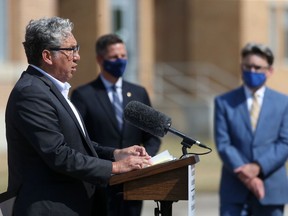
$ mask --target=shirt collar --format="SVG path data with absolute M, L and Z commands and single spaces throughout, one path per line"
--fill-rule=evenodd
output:
M 66 99 L 68 99 L 69 90 L 71 86 L 68 82 L 66 82 L 64 83 L 58 80 L 40 68 L 36 66 L 31 64 L 31 66 L 37 70 L 50 80 L 52 81 L 52 82 L 57 88 Z
M 263 98 L 264 96 L 264 95 L 266 88 L 267 87 L 263 86 L 257 90 L 254 94 L 256 94 L 258 97 Z M 253 91 L 251 91 L 248 87 L 244 85 L 244 91 L 247 99 L 248 98 L 253 97 Z
M 117 86 L 115 87 L 118 88 L 122 89 L 122 85 L 123 81 L 122 77 L 119 78 L 115 84 L 112 83 L 106 79 L 104 77 L 101 73 L 100 76 L 100 77 L 106 89 L 109 90 L 111 89 L 113 85 Z

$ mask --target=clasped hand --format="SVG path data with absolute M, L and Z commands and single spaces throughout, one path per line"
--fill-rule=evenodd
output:
M 258 164 L 254 163 L 248 163 L 234 170 L 234 173 L 237 174 L 238 177 L 253 194 L 259 199 L 260 199 L 264 198 L 265 194 L 265 191 L 264 184 L 263 180 L 258 177 L 258 176 L 260 172 L 260 167 Z
M 122 149 L 115 149 L 114 154 L 115 162 L 112 163 L 112 173 L 114 174 L 118 174 L 126 172 L 133 170 L 140 169 L 148 166 L 151 165 L 150 160 L 151 156 L 149 156 L 144 147 L 138 146 L 139 145 L 135 145 L 130 147 Z

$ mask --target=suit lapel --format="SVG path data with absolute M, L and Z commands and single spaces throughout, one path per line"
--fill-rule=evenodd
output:
M 251 125 L 250 116 L 247 105 L 246 98 L 243 87 L 241 87 L 238 92 L 238 95 L 236 95 L 235 100 L 239 101 L 240 103 L 238 107 L 239 113 L 240 111 L 240 116 L 241 116 L 245 126 L 252 134 L 252 129 Z
M 111 121 L 111 122 L 115 128 L 120 133 L 117 120 L 115 115 L 115 111 L 113 106 L 111 103 L 110 99 L 109 99 L 107 91 L 100 77 L 98 77 L 93 85 L 93 86 L 95 89 L 95 93 L 103 110 L 104 110 Z
M 267 124 L 266 119 L 272 118 L 270 117 L 273 116 L 273 107 L 269 104 L 273 103 L 270 101 L 273 101 L 273 96 L 271 96 L 271 92 L 269 88 L 266 87 L 262 104 L 258 119 L 257 126 L 255 132 L 255 137 L 257 137 L 256 135 L 261 132 L 265 131 L 265 124 Z
M 132 92 L 130 88 L 129 88 L 127 84 L 123 79 L 122 88 L 123 104 L 123 109 L 125 110 L 126 105 L 132 100 Z M 126 123 L 125 119 L 123 122 L 123 128 L 125 132 Z
M 104 109 L 116 130 L 120 133 L 122 132 L 119 129 L 117 120 L 115 116 L 115 113 L 113 105 L 112 105 L 107 93 L 107 91 L 100 77 L 99 76 L 93 84 L 93 88 L 94 87 L 96 91 L 95 92 L 103 109 Z M 125 108 L 128 103 L 132 100 L 132 92 L 128 85 L 126 81 L 123 80 L 122 87 L 123 106 L 123 110 Z M 126 126 L 126 122 L 124 119 L 123 124 L 123 130 L 124 132 Z
M 39 72 L 35 69 L 29 66 L 30 67 L 30 71 L 35 75 L 39 77 L 44 83 L 50 87 L 51 91 L 57 98 L 71 117 L 77 126 L 78 129 L 85 140 L 91 151 L 94 155 L 98 155 L 97 154 L 94 149 L 90 144 L 91 143 L 88 137 L 84 134 L 82 129 L 75 115 L 70 106 L 64 97 L 54 84 L 53 84 L 51 80 L 50 80 L 41 73 Z M 81 120 L 86 134 L 88 135 L 87 131 L 86 130 L 85 125 L 81 118 L 81 115 L 79 114 Z
M 123 81 L 122 88 L 123 104 L 124 109 L 128 103 L 132 100 L 132 92 L 131 90 L 125 81 Z
M 55 86 L 56 85 L 51 84 L 51 90 L 55 95 L 67 111 L 77 126 L 81 134 L 85 137 L 86 137 L 85 134 L 84 134 L 79 122 L 78 121 L 75 115 L 70 106 L 64 97 L 61 93 Z
M 61 103 L 78 126 L 80 127 L 80 126 L 73 112 L 68 103 L 64 97 L 54 84 L 53 84 L 51 80 L 35 69 L 33 67 L 29 66 L 31 74 L 38 77 L 47 85 L 50 87 L 51 91 L 57 98 Z

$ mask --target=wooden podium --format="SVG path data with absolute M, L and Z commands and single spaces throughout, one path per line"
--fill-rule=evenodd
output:
M 194 178 L 193 176 L 192 182 L 189 182 L 191 175 L 190 169 L 199 161 L 199 157 L 197 155 L 193 155 L 185 158 L 171 161 L 155 165 L 139 170 L 137 170 L 122 174 L 112 176 L 110 180 L 110 185 L 123 184 L 123 195 L 125 200 L 150 200 L 159 201 L 161 206 L 161 215 L 169 216 L 172 215 L 172 203 L 181 200 L 188 200 L 189 196 L 191 195 L 189 189 L 191 184 L 195 185 Z M 190 189 L 194 192 L 194 188 Z

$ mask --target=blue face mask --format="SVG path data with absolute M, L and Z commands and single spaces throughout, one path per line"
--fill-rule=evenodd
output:
M 266 77 L 265 73 L 257 73 L 245 70 L 243 70 L 242 74 L 242 78 L 244 82 L 248 87 L 253 88 L 261 87 L 265 82 L 266 81 Z
M 124 73 L 127 64 L 127 60 L 125 59 L 117 59 L 116 61 L 104 60 L 103 65 L 104 70 L 108 72 L 113 76 L 117 78 L 122 77 Z

